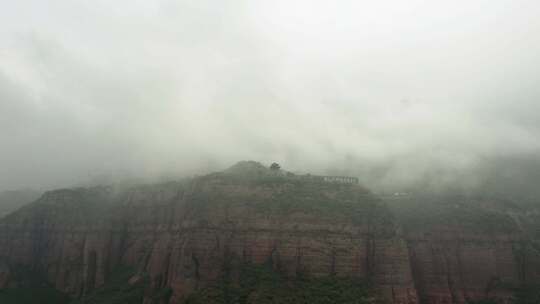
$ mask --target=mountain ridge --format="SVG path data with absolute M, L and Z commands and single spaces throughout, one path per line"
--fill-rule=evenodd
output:
M 526 235 L 517 226 L 507 231 L 487 227 L 489 234 L 464 223 L 484 218 L 486 207 L 475 209 L 472 203 L 462 206 L 467 216 L 454 218 L 454 213 L 433 216 L 435 220 L 429 228 L 411 229 L 399 216 L 399 208 L 380 199 L 360 185 L 325 182 L 320 180 L 299 179 L 283 174 L 278 174 L 255 162 L 243 162 L 225 171 L 182 181 L 124 188 L 104 187 L 57 190 L 45 193 L 40 199 L 0 221 L 0 260 L 4 266 L 0 272 L 0 288 L 14 287 L 17 283 L 12 280 L 9 269 L 23 265 L 43 274 L 51 286 L 76 298 L 85 299 L 107 285 L 117 267 L 131 267 L 135 271 L 127 281 L 141 282 L 139 278 L 145 278 L 140 303 L 187 303 L 203 291 L 227 278 L 228 286 L 242 286 L 242 267 L 267 267 L 287 281 L 293 282 L 304 277 L 315 279 L 328 277 L 357 279 L 370 282 L 375 298 L 386 303 L 399 304 L 428 304 L 461 303 L 492 298 L 505 303 L 512 299 L 514 288 L 537 281 L 540 258 L 530 249 L 536 236 Z M 247 294 L 244 303 L 251 303 Z

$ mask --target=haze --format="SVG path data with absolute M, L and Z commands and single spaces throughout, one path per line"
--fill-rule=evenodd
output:
M 540 18 L 540 2 L 532 0 L 420 1 L 144 1 L 21 0 L 4 2 L 0 13 L 0 190 L 25 187 L 50 188 L 135 177 L 151 179 L 220 170 L 239 160 L 252 159 L 268 163 L 276 161 L 289 171 L 358 175 L 363 183 L 378 189 L 406 187 L 413 185 L 472 187 L 487 186 L 495 176 L 497 181 L 529 182 L 533 190 L 540 171 Z

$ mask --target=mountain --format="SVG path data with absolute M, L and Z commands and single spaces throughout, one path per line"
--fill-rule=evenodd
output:
M 357 183 L 309 175 L 296 175 L 280 170 L 271 170 L 255 162 L 242 162 L 225 171 L 175 182 L 119 188 L 105 187 L 66 189 L 47 192 L 36 201 L 0 220 L 0 299 L 2 303 L 40 288 L 59 291 L 71 297 L 64 302 L 79 303 L 373 303 L 414 304 L 472 303 L 476 301 L 491 301 L 503 303 L 530 296 L 526 291 L 540 281 L 540 256 L 537 252 L 540 228 L 539 212 L 506 202 L 487 198 L 420 196 L 404 196 L 378 197 Z
M 19 190 L 0 191 L 0 218 L 16 210 L 24 205 L 34 201 L 39 198 L 42 192 L 36 190 L 27 189 Z

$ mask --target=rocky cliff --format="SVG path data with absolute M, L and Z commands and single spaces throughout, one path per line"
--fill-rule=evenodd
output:
M 0 223 L 0 289 L 17 286 L 13 276 L 14 269 L 25 267 L 40 273 L 57 289 L 78 298 L 91 295 L 110 280 L 117 268 L 128 267 L 135 271 L 124 280 L 131 284 L 142 283 L 144 303 L 185 303 L 193 295 L 226 278 L 236 285 L 240 280 L 246 265 L 264 265 L 291 282 L 301 278 L 353 278 L 375 287 L 376 297 L 387 303 L 400 304 L 426 303 L 431 304 L 456 303 L 492 297 L 504 301 L 510 298 L 512 288 L 537 279 L 538 260 L 533 250 L 529 250 L 530 236 L 521 232 L 516 220 L 511 219 L 503 229 L 478 229 L 462 224 L 467 221 L 440 222 L 414 227 L 392 213 L 400 213 L 399 208 L 390 209 L 367 190 L 358 185 L 322 182 L 317 180 L 301 179 L 270 171 L 256 163 L 246 162 L 237 165 L 227 171 L 178 182 L 118 189 L 111 187 L 59 190 L 46 193 L 39 200 L 4 218 Z
M 539 224 L 536 213 L 509 202 L 491 198 L 454 196 L 415 196 L 388 202 L 389 206 L 397 216 L 409 249 L 409 256 L 416 289 L 421 303 L 437 304 L 452 303 L 467 303 L 490 298 L 495 303 L 520 303 L 515 297 L 517 290 L 524 286 L 536 285 L 540 282 L 539 271 L 540 254 L 537 249 L 537 236 L 531 234 Z

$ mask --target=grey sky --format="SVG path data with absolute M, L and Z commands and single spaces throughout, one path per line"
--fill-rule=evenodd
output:
M 24 187 L 56 187 L 80 183 L 102 177 L 154 177 L 164 175 L 189 174 L 221 168 L 241 159 L 280 162 L 284 168 L 301 171 L 354 173 L 373 185 L 399 185 L 428 179 L 441 183 L 479 183 L 482 177 L 470 172 L 491 172 L 487 163 L 503 159 L 522 158 L 536 160 L 540 149 L 540 2 L 534 0 L 412 1 L 160 1 L 6 0 L 0 12 L 0 190 Z

